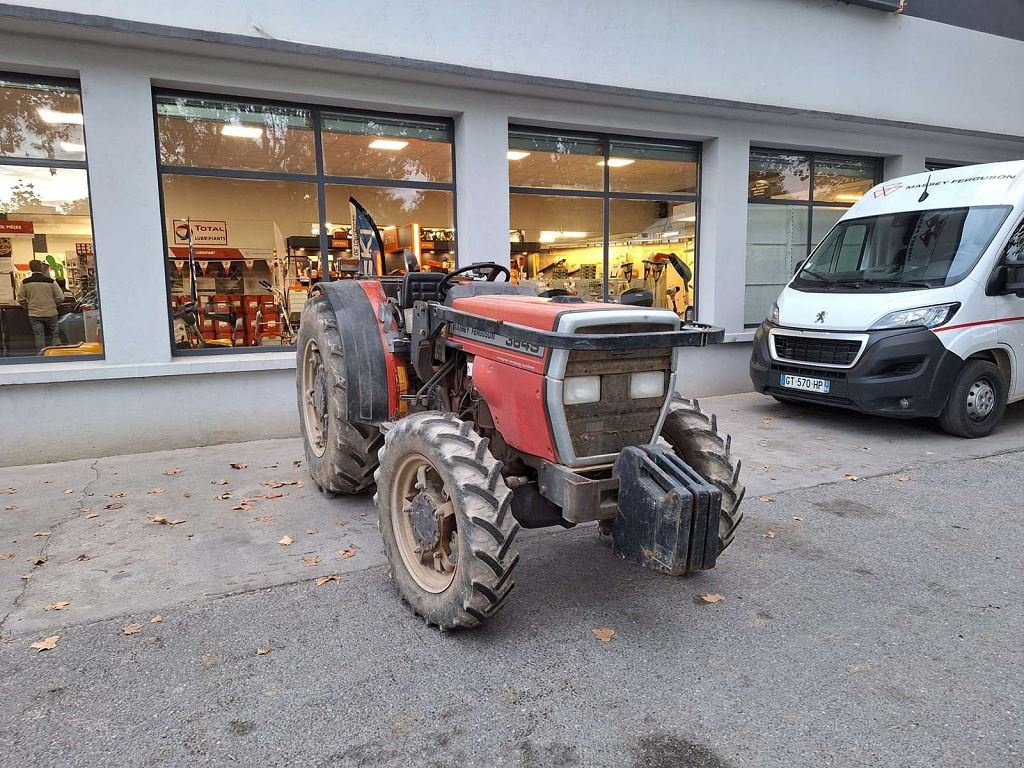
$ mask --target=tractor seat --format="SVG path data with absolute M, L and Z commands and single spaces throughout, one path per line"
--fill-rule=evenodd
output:
M 402 309 L 411 309 L 416 301 L 440 301 L 438 286 L 446 274 L 438 272 L 409 272 L 404 277 L 400 297 L 400 305 Z

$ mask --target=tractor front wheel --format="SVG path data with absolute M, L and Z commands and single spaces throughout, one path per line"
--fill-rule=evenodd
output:
M 376 474 L 377 493 L 375 497 L 384 547 L 399 594 L 426 623 L 444 630 L 475 626 L 498 612 L 515 583 L 509 578 L 519 559 L 513 542 L 519 528 L 511 512 L 512 495 L 501 475 L 502 464 L 488 452 L 488 440 L 479 436 L 469 423 L 439 412 L 424 412 L 404 418 L 386 433 Z
M 696 399 L 688 399 L 675 395 L 660 436 L 667 441 L 682 459 L 708 482 L 718 487 L 722 493 L 722 503 L 719 528 L 718 549 L 719 555 L 733 541 L 738 526 L 742 518 L 742 512 L 739 508 L 744 494 L 744 487 L 739 481 L 741 462 L 731 456 L 731 438 L 719 432 L 716 415 L 704 413 Z

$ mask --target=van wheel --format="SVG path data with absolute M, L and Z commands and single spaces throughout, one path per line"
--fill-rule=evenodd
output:
M 996 365 L 988 361 L 976 359 L 967 361 L 955 381 L 944 409 L 939 418 L 939 423 L 943 430 L 951 434 L 967 438 L 978 438 L 990 434 L 1002 417 L 1006 407 L 1008 386 L 1004 374 Z

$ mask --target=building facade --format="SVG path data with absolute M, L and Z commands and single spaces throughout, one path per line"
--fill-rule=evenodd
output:
M 988 17 L 963 17 L 954 1 L 916 0 L 900 3 L 823 0 L 666 0 L 487 3 L 401 1 L 374 8 L 312 2 L 126 4 L 95 0 L 0 7 L 0 466 L 296 434 L 292 331 L 310 281 L 347 278 L 359 265 L 350 199 L 357 200 L 381 227 L 386 251 L 377 269 L 400 270 L 412 260 L 434 270 L 486 260 L 510 264 L 519 279 L 612 301 L 624 289 L 647 287 L 659 303 L 726 329 L 726 343 L 687 353 L 682 390 L 700 395 L 745 391 L 751 335 L 795 265 L 855 200 L 879 180 L 933 168 L 1024 157 L 1024 103 L 1002 86 L 1007 74 L 1024 71 L 1024 17 L 1017 2 L 993 0 Z M 17 298 L 36 263 L 66 287 L 54 338 Z

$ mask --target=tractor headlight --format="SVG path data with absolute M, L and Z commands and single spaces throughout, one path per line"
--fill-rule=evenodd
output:
M 663 397 L 665 390 L 665 374 L 661 371 L 631 373 L 629 392 L 631 398 L 636 399 Z
M 889 329 L 907 327 L 922 326 L 926 328 L 933 328 L 944 324 L 953 316 L 960 307 L 960 303 L 950 303 L 911 309 L 894 311 L 882 317 L 871 326 L 871 330 Z
M 601 395 L 601 383 L 600 376 L 583 376 L 565 378 L 563 385 L 563 404 L 570 405 L 599 402 Z

